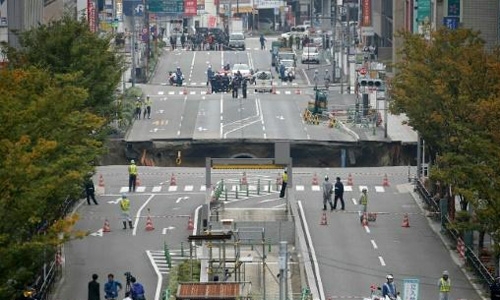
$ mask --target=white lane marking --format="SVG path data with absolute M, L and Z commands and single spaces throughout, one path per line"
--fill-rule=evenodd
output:
M 162 186 L 154 186 L 152 190 L 153 193 L 157 192 L 161 192 Z
M 184 191 L 193 191 L 194 188 L 193 185 L 186 185 L 184 189 Z
M 141 206 L 137 212 L 135 217 L 134 226 L 133 230 L 132 235 L 135 236 L 137 232 L 138 222 L 139 222 L 142 211 L 148 204 L 151 201 L 155 195 L 156 194 L 153 194 L 148 197 L 148 198 Z
M 344 191 L 348 192 L 352 192 L 353 191 L 352 186 L 344 186 Z
M 177 191 L 177 186 L 169 186 L 168 190 L 169 192 L 173 192 Z
M 356 198 L 352 198 L 352 200 L 353 204 L 357 206 L 358 205 L 357 200 Z
M 152 255 L 150 251 L 148 249 L 146 252 L 149 259 L 153 267 L 158 279 L 157 282 L 155 294 L 155 300 L 159 300 L 160 299 L 163 276 L 160 271 L 156 264 Z
M 136 188 L 136 192 L 145 192 L 146 188 L 145 186 L 139 186 Z
M 311 187 L 312 191 L 320 191 L 321 190 L 319 185 L 314 185 Z
M 378 249 L 378 247 L 375 241 L 374 241 L 372 238 L 371 243 L 374 249 Z
M 384 192 L 385 190 L 383 186 L 375 186 L 375 191 L 378 192 Z
M 296 185 L 296 191 L 304 191 L 304 186 L 302 185 Z
M 172 226 L 168 226 L 170 227 L 164 228 L 162 230 L 162 234 L 165 235 L 169 232 L 168 231 L 175 229 L 176 228 Z
M 206 186 L 204 185 L 203 184 L 200 188 L 200 192 L 206 191 Z
M 362 227 L 366 228 L 365 229 L 366 233 L 370 234 L 369 233 L 371 232 L 368 226 L 367 225 Z
M 380 263 L 382 266 L 386 266 L 385 262 L 382 256 L 377 257 L 379 258 Z
M 124 193 L 128 192 L 129 188 L 127 187 L 121 187 L 120 189 L 120 193 Z
M 179 197 L 176 201 L 176 203 L 180 203 L 181 201 L 189 199 L 189 197 L 187 196 L 182 196 L 184 197 Z

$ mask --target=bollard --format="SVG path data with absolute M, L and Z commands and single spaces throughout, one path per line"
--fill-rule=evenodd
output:
M 181 257 L 184 257 L 184 248 L 183 243 L 182 241 L 180 245 L 181 249 Z
M 266 192 L 271 193 L 271 182 L 269 179 L 268 184 L 268 191 Z
M 271 250 L 271 241 L 272 240 L 268 239 L 268 252 L 271 252 L 272 248 Z
M 238 199 L 238 193 L 239 187 L 237 184 L 235 187 L 235 198 Z
M 260 195 L 260 179 L 259 177 L 257 184 L 257 195 Z
M 228 193 L 227 186 L 224 190 L 225 194 L 225 201 L 228 201 Z
M 254 246 L 252 242 L 251 247 L 252 252 L 254 250 Z
M 170 289 L 167 288 L 164 292 L 163 295 L 163 300 L 169 300 L 170 298 Z
M 169 250 L 167 245 L 165 241 L 164 246 L 164 250 L 165 258 L 169 269 L 170 268 L 172 267 L 171 262 L 171 258 Z
M 246 191 L 246 196 L 249 197 L 249 187 L 247 184 Z

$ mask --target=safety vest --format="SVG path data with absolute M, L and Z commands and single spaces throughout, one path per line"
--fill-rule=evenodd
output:
M 146 107 L 147 106 L 151 106 L 152 102 L 148 97 L 145 102 Z
M 136 101 L 135 105 L 137 109 L 138 108 L 141 108 L 142 106 L 142 102 L 140 101 Z
M 288 177 L 287 173 L 283 173 L 282 177 L 282 181 L 285 183 L 287 183 L 288 179 Z
M 440 280 L 440 292 L 450 292 L 451 287 L 451 283 L 450 279 L 446 280 L 445 281 L 442 277 Z
M 129 211 L 130 206 L 130 202 L 129 199 L 125 198 L 122 198 L 121 202 L 120 200 L 120 206 L 122 211 L 126 212 Z
M 360 204 L 363 205 L 367 205 L 367 200 L 368 202 L 367 195 L 368 194 L 362 193 L 361 197 L 360 198 Z
M 129 174 L 132 175 L 137 175 L 137 166 L 135 164 L 131 164 L 130 166 L 129 164 Z

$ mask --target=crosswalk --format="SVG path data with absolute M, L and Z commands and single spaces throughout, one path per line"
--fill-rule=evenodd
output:
M 193 185 L 158 185 L 156 186 L 140 186 L 136 187 L 136 193 L 165 193 L 172 192 L 170 193 L 181 192 L 206 192 L 206 185 L 201 185 L 197 186 Z M 249 194 L 254 195 L 260 195 L 258 196 L 269 194 L 280 192 L 281 186 L 274 184 L 268 185 L 270 184 L 259 186 L 250 184 L 248 187 Z M 380 185 L 370 186 L 366 185 L 348 186 L 344 186 L 344 192 L 361 192 L 364 188 L 369 192 L 384 193 L 387 187 Z M 321 185 L 300 185 L 293 185 L 296 192 L 321 192 Z M 226 190 L 230 193 L 234 193 L 237 191 L 244 195 L 247 190 L 247 186 L 243 186 L 238 184 L 226 184 L 224 191 Z M 130 189 L 126 186 L 124 186 L 119 188 L 119 193 L 128 193 Z
M 153 266 L 160 274 L 164 275 L 168 275 L 171 269 L 177 265 L 178 265 L 184 261 L 189 258 L 185 252 L 183 257 L 181 250 L 169 250 L 171 263 L 169 264 L 167 261 L 164 250 L 147 250 L 146 252 Z
M 171 95 L 169 96 L 178 95 L 216 95 L 217 93 L 211 93 L 206 90 L 202 90 L 198 89 L 196 90 L 180 90 L 163 92 L 159 92 L 158 96 Z M 277 90 L 271 93 L 268 92 L 268 94 L 275 94 L 279 95 L 281 94 L 285 95 L 300 94 L 304 91 L 301 90 Z M 248 93 L 252 94 L 262 94 L 262 92 L 257 92 L 250 88 Z M 224 93 L 229 95 L 231 93 Z

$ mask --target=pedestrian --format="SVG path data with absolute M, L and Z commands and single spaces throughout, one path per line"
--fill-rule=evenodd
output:
M 184 49 L 186 41 L 186 37 L 184 33 L 184 31 L 181 35 L 180 39 L 181 43 L 182 50 L 183 49 Z
M 90 200 L 92 199 L 95 205 L 98 205 L 98 202 L 96 201 L 95 194 L 95 187 L 93 181 L 91 177 L 91 174 L 88 174 L 84 184 L 86 196 L 87 201 L 88 205 L 92 205 L 91 204 Z
M 134 160 L 131 160 L 128 168 L 129 176 L 129 192 L 135 192 L 136 190 L 137 172 L 137 167 Z
M 210 85 L 215 75 L 214 70 L 213 72 L 212 67 L 213 66 L 209 65 L 207 71 L 207 81 L 206 86 L 208 87 L 210 82 Z M 212 88 L 213 90 L 213 87 Z
M 392 274 L 388 274 L 386 277 L 387 282 L 383 284 L 382 289 L 382 295 L 383 299 L 385 299 L 396 300 L 397 298 L 398 293 L 396 289 L 396 287 L 394 283 L 394 278 Z
M 245 77 L 242 81 L 242 95 L 245 100 L 247 97 L 247 87 L 248 81 Z
M 265 50 L 265 44 L 266 40 L 263 34 L 261 34 L 260 37 L 261 50 Z
M 140 98 L 141 97 L 137 97 L 135 104 L 135 118 L 139 120 L 141 119 L 142 103 L 142 102 Z
M 449 275 L 448 271 L 444 270 L 442 276 L 438 281 L 439 295 L 439 300 L 447 300 L 449 299 L 449 295 L 451 288 L 451 280 L 449 279 Z
M 317 89 L 319 82 L 319 77 L 318 70 L 315 70 L 313 78 L 314 86 L 314 90 L 318 90 Z
M 344 187 L 342 182 L 341 181 L 340 177 L 337 177 L 336 180 L 334 192 L 335 197 L 334 198 L 334 202 L 333 209 L 336 209 L 338 199 L 339 201 L 340 199 L 341 206 L 341 210 L 345 210 L 345 203 L 343 197 L 344 191 Z
M 326 175 L 324 181 L 322 185 L 323 189 L 323 210 L 326 211 L 327 209 L 327 201 L 329 204 L 332 212 L 334 209 L 334 207 L 332 203 L 333 185 L 330 181 L 329 183 L 329 177 L 327 176 Z
M 125 294 L 125 298 L 122 300 L 133 300 L 133 298 L 131 296 L 131 292 L 126 292 Z
M 288 177 L 287 170 L 284 170 L 284 171 L 282 175 L 282 183 L 280 193 L 280 198 L 284 198 L 287 185 Z
M 137 281 L 135 277 L 132 277 L 131 280 L 131 295 L 133 300 L 145 300 L 145 291 L 143 285 Z
M 122 194 L 122 198 L 119 203 L 120 203 L 121 214 L 122 214 L 123 229 L 128 229 L 126 228 L 127 222 L 128 222 L 130 229 L 133 229 L 132 220 L 130 216 L 130 200 L 128 199 L 126 193 Z
M 100 285 L 97 281 L 98 277 L 97 273 L 92 275 L 92 279 L 88 284 L 88 300 L 100 300 Z
M 500 300 L 500 276 L 497 276 L 495 279 L 494 283 L 490 285 L 490 299 L 493 300 Z
M 359 213 L 360 219 L 362 222 L 363 218 L 363 215 L 366 214 L 367 210 L 367 201 L 368 203 L 367 189 L 365 188 L 363 188 L 359 200 L 359 204 L 360 208 Z
M 122 289 L 122 284 L 114 279 L 114 275 L 112 274 L 108 274 L 108 281 L 104 284 L 105 299 L 110 300 L 117 300 L 119 291 Z
M 145 105 L 144 114 L 143 118 L 146 119 L 146 114 L 149 120 L 151 115 L 151 110 L 152 102 L 149 95 L 148 97 L 147 95 L 144 105 Z

